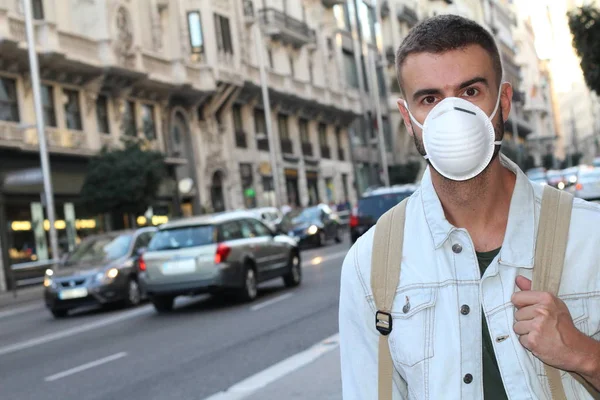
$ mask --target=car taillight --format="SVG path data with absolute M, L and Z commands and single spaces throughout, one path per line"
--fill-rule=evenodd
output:
M 350 227 L 354 227 L 358 226 L 359 222 L 358 217 L 358 211 L 357 207 L 354 207 L 352 211 L 352 213 L 350 217 Z
M 577 183 L 576 186 L 576 190 L 581 190 L 583 189 L 583 185 L 581 183 Z
M 231 251 L 231 248 L 225 244 L 222 243 L 217 246 L 217 250 L 215 256 L 215 264 L 219 264 L 226 261 L 227 258 Z
M 146 267 L 146 263 L 143 257 L 144 256 L 140 256 L 138 260 L 138 267 L 139 271 L 146 271 L 147 265 Z

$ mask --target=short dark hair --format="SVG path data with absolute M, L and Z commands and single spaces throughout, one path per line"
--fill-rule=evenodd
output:
M 397 78 L 402 92 L 401 68 L 409 55 L 417 53 L 441 53 L 466 47 L 470 45 L 480 45 L 491 57 L 497 80 L 497 84 L 500 84 L 502 77 L 502 64 L 498 48 L 492 34 L 483 27 L 474 21 L 457 15 L 439 15 L 422 21 L 412 29 L 399 47 L 396 53 L 396 62 Z

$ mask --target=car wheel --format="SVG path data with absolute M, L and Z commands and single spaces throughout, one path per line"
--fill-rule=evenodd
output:
M 288 267 L 289 271 L 283 278 L 284 280 L 285 286 L 289 288 L 299 286 L 302 280 L 302 271 L 300 257 L 297 252 L 293 252 L 290 256 L 289 265 Z
M 61 319 L 67 317 L 68 315 L 69 310 L 67 309 L 52 309 L 50 310 L 54 318 L 59 319 Z
M 256 299 L 258 291 L 257 290 L 257 280 L 255 270 L 251 266 L 247 265 L 245 269 L 244 276 L 244 282 L 242 287 L 239 292 L 239 297 L 241 301 L 247 302 L 251 302 Z
M 139 305 L 141 301 L 141 290 L 139 284 L 135 278 L 130 278 L 128 282 L 127 289 L 127 297 L 125 300 L 125 305 L 129 307 L 134 307 Z
M 340 235 L 340 228 L 338 227 L 337 226 L 336 231 L 335 242 L 337 243 L 341 243 L 342 241 L 342 239 Z
M 157 312 L 162 313 L 169 312 L 173 310 L 174 302 L 174 297 L 170 296 L 155 296 L 151 298 L 151 301 L 153 305 Z

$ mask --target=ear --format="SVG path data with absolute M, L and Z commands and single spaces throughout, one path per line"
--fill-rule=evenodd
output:
M 513 89 L 511 84 L 508 82 L 504 82 L 502 86 L 501 92 L 500 105 L 504 121 L 505 122 L 508 120 L 510 112 L 512 108 Z
M 413 126 L 412 126 L 410 117 L 409 112 L 405 104 L 405 100 L 400 98 L 398 99 L 397 100 L 397 105 L 400 112 L 402 116 L 404 124 L 406 128 L 409 135 L 414 136 Z

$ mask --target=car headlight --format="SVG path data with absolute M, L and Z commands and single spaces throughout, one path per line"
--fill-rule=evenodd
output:
M 96 274 L 95 279 L 96 281 L 105 283 L 109 283 L 115 279 L 118 275 L 120 271 L 116 268 L 110 268 L 110 269 L 104 272 L 100 272 Z
M 53 281 L 51 277 L 47 275 L 45 275 L 43 283 L 44 287 L 51 287 L 53 285 Z
M 318 231 L 318 227 L 316 225 L 312 225 L 307 229 L 307 233 L 310 235 L 313 235 L 317 233 Z

